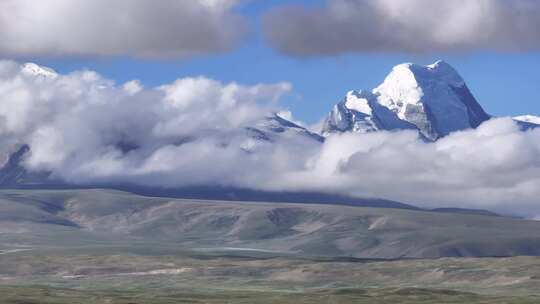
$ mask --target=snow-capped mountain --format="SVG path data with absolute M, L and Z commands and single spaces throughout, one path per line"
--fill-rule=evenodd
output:
M 324 122 L 322 130 L 322 134 L 326 136 L 332 133 L 349 131 L 358 132 L 368 132 L 382 130 L 409 129 L 413 128 L 419 130 L 422 135 L 431 140 L 435 140 L 452 132 L 469 128 L 474 128 L 490 118 L 476 100 L 459 74 L 448 64 L 441 60 L 431 65 L 425 66 L 409 63 L 396 65 L 381 85 L 369 92 L 349 92 L 344 100 L 335 107 Z
M 529 115 L 523 115 L 521 116 L 517 116 L 513 118 L 514 120 L 533 124 L 540 125 L 540 118 L 539 116 Z
M 291 138 L 299 136 L 321 142 L 325 139 L 318 134 L 310 131 L 306 128 L 299 125 L 283 117 L 278 113 L 274 113 L 269 115 L 262 120 L 256 123 L 254 126 L 246 127 L 246 130 L 252 133 L 252 138 L 256 139 L 260 139 L 271 142 L 278 139 L 278 137 L 282 137 Z
M 531 115 L 523 115 L 521 116 L 513 117 L 513 119 L 523 131 L 525 131 L 538 128 L 540 127 L 540 117 Z
M 287 145 L 317 145 L 324 142 L 326 136 L 334 133 L 351 132 L 363 133 L 384 130 L 390 131 L 399 130 L 417 130 L 423 140 L 434 141 L 455 131 L 477 127 L 485 121 L 491 118 L 478 103 L 459 74 L 447 63 L 439 61 L 431 65 L 423 66 L 409 63 L 397 65 L 380 86 L 370 91 L 350 91 L 342 101 L 336 105 L 324 121 L 320 134 L 313 132 L 277 113 L 270 113 L 262 118 L 255 118 L 238 127 L 226 129 L 213 128 L 196 131 L 174 141 L 173 145 L 178 145 L 204 138 L 213 139 L 221 145 L 231 147 L 236 147 L 247 153 L 266 151 L 268 147 L 278 142 Z M 24 160 L 31 152 L 33 147 L 26 145 L 22 139 L 17 147 L 12 147 L 12 153 L 4 156 L 5 162 L 0 164 L 0 186 L 10 186 L 15 184 L 46 183 L 50 172 L 27 172 L 24 165 Z M 30 63 L 19 67 L 25 76 L 45 84 L 50 80 L 60 76 L 52 70 Z M 526 115 L 513 118 L 524 130 L 540 127 L 540 117 Z M 137 143 L 126 141 L 110 143 L 116 153 L 126 154 L 140 148 Z
M 312 132 L 305 128 L 283 117 L 278 113 L 273 113 L 252 125 L 244 127 L 243 140 L 240 148 L 247 152 L 252 152 L 262 145 L 272 144 L 278 141 L 287 141 L 298 142 L 299 139 L 304 140 L 311 141 L 315 143 L 319 143 L 324 141 L 323 137 L 316 133 Z

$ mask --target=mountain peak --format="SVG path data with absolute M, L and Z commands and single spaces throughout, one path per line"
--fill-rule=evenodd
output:
M 528 115 L 521 115 L 523 116 L 519 116 L 513 117 L 513 119 L 518 125 L 523 131 L 533 129 L 540 128 L 540 116 Z
M 396 114 L 378 103 L 376 95 L 368 91 L 349 91 L 341 102 L 335 106 L 323 123 L 321 132 L 323 136 L 328 136 L 332 134 L 350 131 L 360 133 L 366 133 L 384 130 L 415 129 L 415 126 L 398 118 Z
M 371 93 L 364 91 L 351 91 L 347 93 L 345 100 L 336 106 L 327 119 L 325 129 L 327 133 L 348 131 L 359 132 L 383 130 L 395 129 L 399 127 L 409 128 L 412 126 L 418 130 L 428 139 L 435 140 L 452 132 L 469 128 L 474 128 L 490 118 L 478 103 L 467 87 L 463 79 L 451 65 L 440 60 L 432 64 L 424 66 L 412 63 L 404 63 L 395 66 L 381 85 L 374 89 Z
M 540 125 L 540 116 L 528 115 L 523 115 L 521 116 L 517 116 L 513 119 L 524 122 L 529 123 Z
M 405 63 L 394 66 L 391 72 L 380 86 L 374 90 L 375 92 L 383 90 L 404 90 L 415 91 L 412 89 L 421 89 L 434 83 L 440 83 L 454 87 L 461 87 L 465 86 L 464 80 L 452 66 L 444 61 L 439 60 L 434 63 L 426 66 L 413 63 Z M 421 92 L 410 92 L 414 95 L 421 94 Z
M 455 87 L 461 87 L 465 85 L 465 83 L 463 79 L 455 69 L 451 65 L 446 62 L 442 60 L 439 60 L 434 63 L 426 66 L 427 70 L 431 72 L 435 78 L 439 80 L 447 83 Z

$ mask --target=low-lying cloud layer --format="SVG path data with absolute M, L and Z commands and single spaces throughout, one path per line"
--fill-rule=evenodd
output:
M 184 78 L 156 88 L 145 88 L 135 80 L 119 86 L 91 71 L 80 71 L 65 75 L 58 75 L 34 66 L 22 66 L 14 62 L 0 62 L 0 152 L 5 155 L 17 145 L 30 144 L 31 153 L 24 163 L 27 169 L 52 171 L 54 177 L 73 183 L 105 182 L 129 182 L 149 186 L 180 187 L 190 185 L 221 185 L 265 190 L 316 191 L 392 199 L 427 207 L 450 207 L 483 208 L 532 216 L 540 215 L 540 130 L 522 132 L 511 119 L 493 119 L 476 129 L 454 133 L 434 143 L 425 143 L 412 131 L 333 135 L 322 143 L 299 133 L 289 133 L 277 136 L 272 142 L 256 139 L 247 129 L 259 125 L 270 112 L 279 110 L 276 101 L 292 89 L 288 83 L 254 85 L 224 84 L 205 78 Z
M 467 51 L 484 50 L 519 51 L 540 50 L 540 2 L 532 0 L 462 0 L 444 1 L 422 0 L 328 0 L 324 7 L 285 6 L 274 9 L 264 17 L 264 32 L 270 44 L 282 52 L 294 56 L 313 56 L 360 52 L 405 52 L 422 53 L 436 51 Z
M 522 132 L 511 119 L 502 119 L 488 121 L 475 130 L 468 130 L 454 133 L 433 143 L 426 143 L 418 139 L 416 132 L 406 131 L 392 133 L 384 132 L 365 134 L 346 134 L 330 137 L 316 154 L 307 161 L 307 169 L 276 180 L 276 189 L 283 187 L 309 187 L 335 192 L 343 191 L 347 193 L 372 197 L 382 197 L 429 207 L 451 206 L 456 207 L 493 209 L 506 212 L 519 212 L 527 214 L 540 212 L 540 202 L 538 198 L 540 191 L 540 130 Z
M 24 57 L 33 56 L 126 56 L 155 58 L 182 57 L 227 51 L 236 46 L 246 32 L 245 24 L 242 17 L 232 11 L 238 0 L 191 0 L 187 1 L 167 0 L 154 1 L 142 0 L 94 0 L 88 1 L 54 0 L 41 1 L 27 0 L 1 0 L 0 5 L 0 54 L 6 56 Z

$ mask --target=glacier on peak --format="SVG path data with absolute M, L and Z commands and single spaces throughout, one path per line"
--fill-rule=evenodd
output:
M 533 124 L 540 125 L 540 116 L 528 115 L 523 115 L 519 116 L 513 117 L 513 119 L 519 121 L 527 123 L 531 123 Z
M 372 96 L 364 93 L 355 91 L 349 91 L 346 96 L 345 105 L 348 109 L 356 111 L 360 113 L 363 113 L 371 116 L 373 113 L 370 103 L 368 99 Z
M 457 71 L 447 63 L 443 61 L 438 61 L 433 64 L 425 66 L 409 63 L 397 65 L 381 84 L 370 93 L 362 92 L 364 101 L 360 103 L 350 97 L 351 93 L 347 93 L 346 101 L 339 104 L 333 109 L 323 125 L 322 133 L 326 136 L 332 133 L 349 131 L 358 132 L 367 132 L 381 130 L 405 129 L 416 128 L 426 139 L 435 140 L 456 131 L 476 127 L 490 118 L 476 100 Z M 389 111 L 395 114 L 390 116 Z
M 325 136 L 335 133 L 350 131 L 361 133 L 366 133 L 381 130 L 390 130 L 415 129 L 414 125 L 400 119 L 395 113 L 377 103 L 377 96 L 372 93 L 365 91 L 350 91 L 344 100 L 335 106 L 323 123 L 322 135 Z

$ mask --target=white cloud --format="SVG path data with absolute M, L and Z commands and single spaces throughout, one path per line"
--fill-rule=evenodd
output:
M 434 143 L 426 143 L 418 139 L 416 133 L 410 131 L 336 135 L 329 138 L 318 153 L 308 161 L 305 170 L 280 177 L 270 186 L 276 189 L 291 187 L 304 190 L 315 189 L 409 202 L 426 207 L 443 207 L 484 208 L 506 212 L 530 215 L 540 213 L 540 134 L 540 130 L 522 132 L 510 118 L 488 120 L 476 130 L 470 130 L 454 133 Z
M 282 52 L 295 56 L 307 56 L 330 55 L 358 52 L 409 52 L 420 53 L 436 51 L 467 51 L 484 50 L 517 51 L 540 50 L 540 20 L 538 16 L 540 12 L 540 2 L 532 0 L 462 0 L 444 1 L 420 0 L 327 0 L 325 7 L 313 7 L 289 6 L 280 7 L 267 14 L 264 19 L 265 34 L 270 43 Z
M 51 170 L 58 177 L 71 181 L 82 182 L 94 180 L 105 180 L 117 176 L 140 176 L 149 172 L 160 171 L 156 164 L 161 159 L 167 161 L 160 166 L 176 169 L 183 164 L 195 164 L 193 157 L 206 154 L 204 148 L 218 149 L 225 141 L 224 137 L 235 139 L 243 133 L 238 130 L 257 123 L 269 112 L 275 110 L 275 100 L 292 89 L 289 83 L 265 84 L 245 86 L 234 83 L 226 84 L 202 77 L 180 79 L 172 83 L 155 88 L 145 88 L 138 82 L 132 82 L 119 86 L 91 71 L 78 71 L 67 75 L 41 76 L 38 72 L 28 72 L 27 67 L 8 61 L 0 61 L 0 152 L 4 155 L 17 144 L 30 144 L 32 152 L 25 165 L 34 170 Z M 165 151 L 177 150 L 178 165 L 170 164 Z M 182 179 L 170 180 L 169 185 L 177 185 Z M 228 153 L 217 153 L 216 157 L 226 157 Z M 200 154 L 190 149 L 201 148 Z M 193 176 L 183 176 L 186 181 Z
M 182 57 L 227 51 L 233 48 L 239 43 L 246 31 L 245 23 L 242 17 L 232 11 L 238 0 L 162 0 L 158 1 L 142 0 L 96 0 L 88 1 L 54 0 L 41 1 L 25 0 L 1 0 L 0 8 L 0 54 L 7 56 L 25 57 L 30 56 L 126 56 L 159 58 Z

